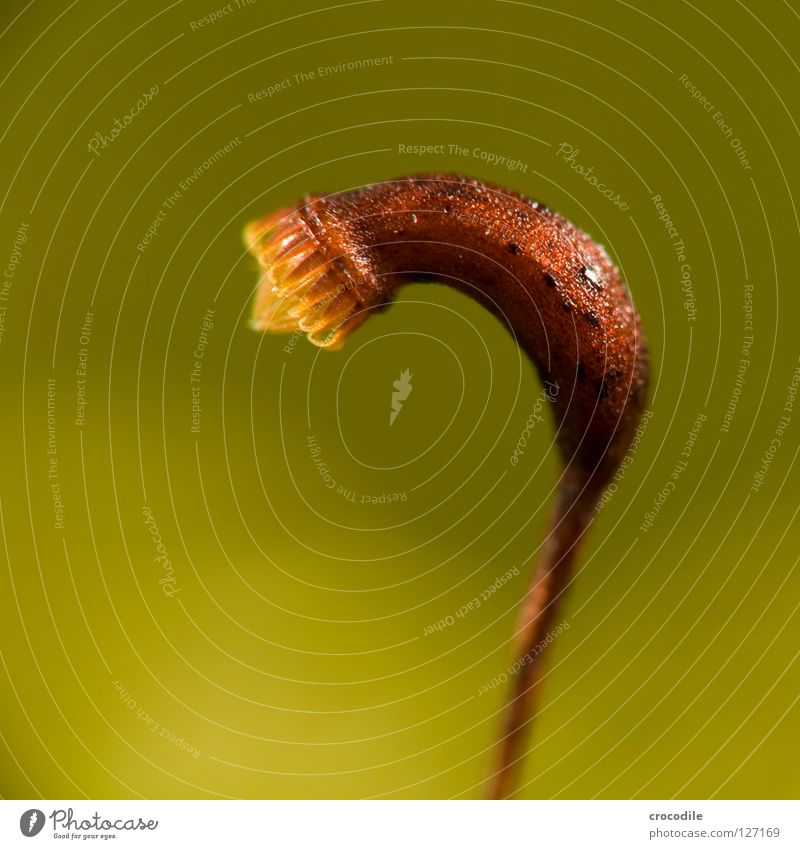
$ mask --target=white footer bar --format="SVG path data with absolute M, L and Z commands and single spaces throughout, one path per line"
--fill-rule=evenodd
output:
M 642 847 L 800 847 L 800 804 L 793 801 L 525 801 L 503 802 L 453 801 L 62 801 L 0 801 L 0 847 L 81 844 L 138 847 L 309 847 L 327 849 L 408 849 L 492 847 L 578 847 L 582 849 Z

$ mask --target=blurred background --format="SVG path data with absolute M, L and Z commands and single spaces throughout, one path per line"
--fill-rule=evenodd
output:
M 598 515 L 563 611 L 519 796 L 531 798 L 798 797 L 798 453 L 800 431 L 797 257 L 798 14 L 789 4 L 474 3 L 372 0 L 334 5 L 282 2 L 4 2 L 0 9 L 3 179 L 0 213 L 0 358 L 3 419 L 0 488 L 0 793 L 5 797 L 479 798 L 492 760 L 517 608 L 544 534 L 558 469 L 550 421 L 525 428 L 542 387 L 508 334 L 477 304 L 442 286 L 415 284 L 332 354 L 300 338 L 258 335 L 247 326 L 258 269 L 241 242 L 243 225 L 310 192 L 337 191 L 418 171 L 457 171 L 512 187 L 557 209 L 605 245 L 627 279 L 650 342 L 653 375 L 648 418 L 634 453 Z M 407 369 L 412 389 L 390 427 L 393 385 Z

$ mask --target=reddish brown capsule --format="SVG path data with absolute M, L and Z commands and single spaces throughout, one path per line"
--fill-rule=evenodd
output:
M 244 238 L 263 268 L 252 320 L 256 329 L 283 332 L 303 329 L 315 344 L 336 349 L 373 311 L 389 304 L 398 285 L 427 278 L 450 285 L 479 300 L 505 324 L 534 363 L 542 380 L 559 386 L 552 405 L 564 468 L 551 528 L 525 600 L 515 639 L 517 657 L 526 659 L 516 677 L 491 792 L 499 798 L 509 794 L 512 770 L 522 755 L 523 734 L 541 675 L 541 655 L 530 652 L 550 630 L 559 598 L 568 583 L 576 549 L 591 518 L 596 501 L 626 453 L 644 407 L 647 381 L 647 350 L 628 291 L 604 249 L 560 215 L 512 191 L 462 176 L 429 174 L 387 181 L 349 192 L 327 196 L 307 196 L 301 203 L 250 224 Z

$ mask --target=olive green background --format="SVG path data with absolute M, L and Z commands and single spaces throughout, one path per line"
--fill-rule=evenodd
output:
M 592 529 L 552 652 L 544 702 L 521 777 L 521 797 L 795 797 L 800 793 L 797 528 L 799 408 L 795 411 L 758 492 L 750 487 L 776 429 L 799 357 L 796 212 L 799 12 L 789 4 L 361 2 L 334 6 L 255 0 L 200 28 L 191 24 L 220 7 L 201 2 L 4 2 L 0 14 L 3 166 L 0 259 L 5 274 L 20 224 L 29 226 L 10 284 L 0 354 L 3 436 L 0 484 L 0 791 L 4 797 L 481 797 L 505 691 L 477 692 L 507 669 L 516 609 L 542 538 L 558 469 L 549 420 L 531 430 L 519 465 L 509 460 L 540 392 L 536 376 L 494 317 L 444 286 L 414 285 L 333 353 L 250 331 L 247 321 L 257 273 L 240 240 L 243 224 L 311 191 L 335 191 L 417 171 L 459 171 L 513 187 L 549 204 L 605 244 L 629 283 L 651 345 L 651 418 L 628 471 Z M 720 430 L 737 382 L 748 284 L 752 284 L 753 347 L 729 431 Z M 690 313 L 669 233 L 652 202 L 659 193 L 685 245 L 695 315 Z M 679 460 L 699 414 L 707 415 L 685 468 L 650 529 L 640 528 Z M 200 432 L 192 433 L 191 373 L 204 313 L 216 310 L 200 368 Z M 214 151 L 239 138 L 173 202 L 144 253 L 136 250 L 166 200 Z M 87 148 L 155 84 L 159 92 L 98 156 Z M 558 154 L 562 143 L 629 205 L 620 210 Z M 414 388 L 390 429 L 391 384 L 408 367 Z M 372 57 L 384 64 L 295 81 L 294 74 Z M 142 515 L 149 507 L 175 574 L 171 586 Z M 76 426 L 77 366 L 86 349 L 86 424 Z M 465 617 L 455 613 L 509 570 L 515 574 Z M 57 529 L 48 468 L 56 457 L 64 526 Z M 48 380 L 54 378 L 54 455 L 48 455 Z M 513 171 L 474 155 L 477 149 L 523 163 Z M 444 145 L 444 153 L 403 154 L 399 145 Z M 684 74 L 714 106 L 709 112 L 679 80 Z M 289 78 L 289 85 L 254 103 L 247 96 Z M 86 310 L 94 315 L 89 343 L 80 342 Z

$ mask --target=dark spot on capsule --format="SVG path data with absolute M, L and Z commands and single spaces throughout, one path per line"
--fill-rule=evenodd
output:
M 556 281 L 552 274 L 548 273 L 544 273 L 544 281 L 546 285 L 550 288 L 556 288 Z
M 448 214 L 451 212 L 452 208 L 449 204 L 446 204 L 444 207 L 444 211 L 447 215 Z
M 583 313 L 584 316 L 590 324 L 594 327 L 600 327 L 600 321 L 596 313 L 590 310 Z
M 513 254 L 517 254 L 519 253 L 519 249 L 517 245 L 513 243 L 509 243 L 507 247 L 509 252 Z
M 600 277 L 596 271 L 591 267 L 582 267 L 581 273 L 585 281 L 588 282 L 591 287 L 597 290 L 601 290 L 603 287 Z
M 604 381 L 597 384 L 596 390 L 597 392 L 597 397 L 599 401 L 603 400 L 608 394 L 609 390 Z
M 577 364 L 577 377 L 580 382 L 583 382 L 585 378 L 585 368 L 584 363 L 579 361 Z
M 571 312 L 572 308 L 570 304 L 566 302 L 562 302 L 562 307 L 563 311 L 567 313 Z

